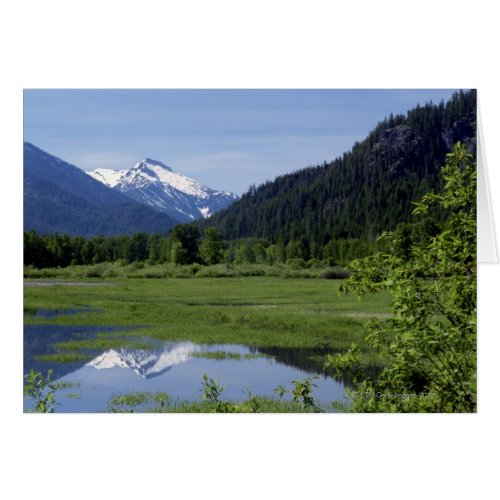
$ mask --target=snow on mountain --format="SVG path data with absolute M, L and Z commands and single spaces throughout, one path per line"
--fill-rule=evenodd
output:
M 86 365 L 96 369 L 127 368 L 131 369 L 137 374 L 145 378 L 150 378 L 161 374 L 169 370 L 174 366 L 188 361 L 194 353 L 200 351 L 200 346 L 189 342 L 183 342 L 173 346 L 167 346 L 163 349 L 158 351 L 136 350 L 122 348 L 118 350 L 111 349 L 103 353 L 86 364 Z
M 180 173 L 174 171 L 168 166 L 157 160 L 147 158 L 131 168 L 117 171 L 103 168 L 96 169 L 86 173 L 109 187 L 116 189 L 134 200 L 168 214 L 182 222 L 188 222 L 201 218 L 206 218 L 216 212 L 225 208 L 239 197 L 235 194 L 214 190 Z
M 118 183 L 122 174 L 125 171 L 117 171 L 109 169 L 102 169 L 98 168 L 91 172 L 87 172 L 90 176 L 108 186 L 114 188 Z
M 141 231 L 148 232 L 166 232 L 179 222 L 178 218 L 169 216 L 135 201 L 124 194 L 93 178 L 77 167 L 44 151 L 25 141 L 23 158 L 24 216 L 23 225 L 25 231 L 35 230 L 42 234 L 50 234 L 55 232 L 88 237 L 99 235 L 129 234 Z

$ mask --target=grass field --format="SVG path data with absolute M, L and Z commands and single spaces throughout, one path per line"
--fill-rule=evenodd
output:
M 344 351 L 353 342 L 360 344 L 364 365 L 380 365 L 382 361 L 373 355 L 364 340 L 366 332 L 363 326 L 370 317 L 386 317 L 389 312 L 388 296 L 376 295 L 359 300 L 355 295 L 339 295 L 340 281 L 311 279 L 284 279 L 276 277 L 245 277 L 241 278 L 154 279 L 125 279 L 87 280 L 84 286 L 25 286 L 24 294 L 25 324 L 89 325 L 135 327 L 114 333 L 102 333 L 91 339 L 82 339 L 57 346 L 61 362 L 82 355 L 83 349 L 107 349 L 127 342 L 137 345 L 143 342 L 145 336 L 155 340 L 187 340 L 202 344 L 241 344 L 258 347 L 321 348 L 333 351 Z M 75 310 L 84 309 L 74 314 L 36 317 L 32 312 L 38 310 Z M 57 362 L 57 353 L 51 358 Z M 93 283 L 101 286 L 87 286 Z

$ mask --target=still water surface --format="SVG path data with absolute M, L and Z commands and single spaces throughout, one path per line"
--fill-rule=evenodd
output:
M 38 356 L 53 352 L 53 344 L 57 342 L 92 338 L 98 332 L 107 331 L 111 333 L 118 328 L 51 325 L 24 325 L 24 373 L 32 369 L 44 373 L 53 368 L 53 377 L 57 382 L 71 384 L 71 387 L 60 389 L 55 393 L 57 404 L 55 412 L 106 412 L 111 398 L 115 395 L 138 391 L 168 393 L 171 399 L 200 400 L 202 376 L 206 374 L 224 387 L 223 399 L 238 401 L 247 399 L 249 389 L 252 394 L 271 396 L 279 384 L 291 389 L 293 379 L 317 376 L 313 396 L 317 401 L 327 404 L 345 397 L 345 384 L 320 371 L 310 359 L 311 350 L 272 347 L 260 349 L 243 345 L 200 345 L 189 341 L 157 343 L 149 349 L 132 349 L 124 347 L 93 352 L 90 361 L 59 363 L 37 360 Z M 233 353 L 227 359 L 215 359 L 204 357 L 204 353 L 217 352 Z M 29 401 L 25 401 L 25 412 L 31 409 Z M 230 359 L 236 355 L 240 359 Z

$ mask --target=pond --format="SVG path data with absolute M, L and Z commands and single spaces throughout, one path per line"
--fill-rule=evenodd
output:
M 313 396 L 316 401 L 326 405 L 335 400 L 343 400 L 348 380 L 339 381 L 321 371 L 321 363 L 311 362 L 311 355 L 319 355 L 319 359 L 323 359 L 324 350 L 271 347 L 262 348 L 231 344 L 196 344 L 190 341 L 157 343 L 147 338 L 149 348 L 134 349 L 126 346 L 99 350 L 87 351 L 81 359 L 74 359 L 58 362 L 47 358 L 47 354 L 54 352 L 54 344 L 61 342 L 88 340 L 103 332 L 110 334 L 119 329 L 112 327 L 48 325 L 24 325 L 24 373 L 32 368 L 45 374 L 49 368 L 53 370 L 53 377 L 59 388 L 55 394 L 57 412 L 106 412 L 113 396 L 134 392 L 165 392 L 173 399 L 200 401 L 202 377 L 206 375 L 216 380 L 224 389 L 222 396 L 224 400 L 241 401 L 247 399 L 249 390 L 253 395 L 273 396 L 273 390 L 280 384 L 291 390 L 293 380 L 316 376 Z M 30 411 L 31 403 L 25 400 L 25 411 Z

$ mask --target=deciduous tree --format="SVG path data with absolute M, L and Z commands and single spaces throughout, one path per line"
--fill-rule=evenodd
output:
M 386 367 L 375 380 L 366 379 L 351 395 L 353 411 L 384 411 L 474 412 L 476 408 L 476 169 L 472 157 L 459 142 L 448 156 L 442 172 L 444 183 L 443 192 L 426 194 L 416 205 L 415 214 L 425 215 L 438 208 L 448 214 L 444 227 L 438 235 L 407 248 L 403 255 L 390 251 L 352 262 L 351 277 L 346 281 L 345 289 L 359 294 L 384 291 L 392 297 L 393 316 L 386 320 L 372 320 L 369 324 L 368 340 L 387 362 Z M 353 352 L 357 351 L 354 346 L 346 355 L 330 356 L 326 365 L 339 368 L 344 364 L 347 356 L 354 365 Z M 399 242 L 389 233 L 383 237 L 394 246 Z

